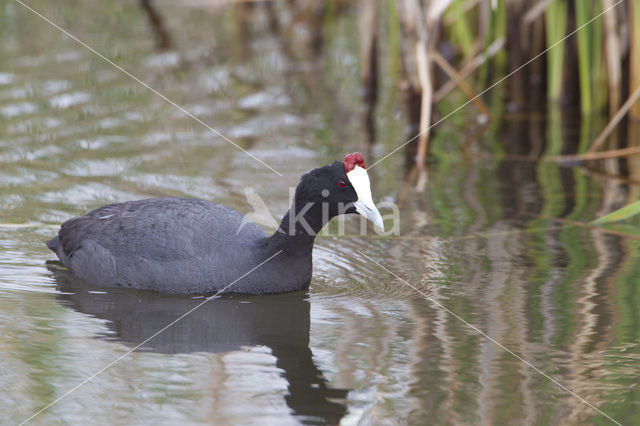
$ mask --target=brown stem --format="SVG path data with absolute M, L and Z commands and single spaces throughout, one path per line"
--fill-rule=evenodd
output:
M 451 79 L 465 94 L 473 103 L 479 111 L 489 117 L 491 116 L 491 112 L 488 106 L 475 94 L 471 88 L 458 73 L 438 51 L 434 50 L 432 53 L 433 60 Z
M 594 141 L 587 151 L 587 154 L 593 153 L 606 139 L 624 116 L 631 108 L 640 98 L 640 84 L 634 91 L 631 95 L 618 111 L 611 119 L 600 135 Z
M 493 42 L 485 51 L 474 58 L 464 65 L 457 75 L 463 80 L 467 78 L 489 59 L 496 55 L 505 44 L 505 38 L 500 38 Z M 434 102 L 438 102 L 448 94 L 452 90 L 456 87 L 456 82 L 450 79 L 437 90 L 434 95 Z
M 165 26 L 163 18 L 155 8 L 152 0 L 140 0 L 140 5 L 146 14 L 156 39 L 156 48 L 161 51 L 169 49 L 172 47 L 172 41 L 168 31 Z
M 375 140 L 375 129 L 373 117 L 375 107 L 377 99 L 378 75 L 377 21 L 378 9 L 378 1 L 374 0 L 361 0 L 360 29 L 360 58 L 361 70 L 360 74 L 365 108 L 362 114 L 362 121 L 368 145 L 373 144 Z
M 583 154 L 552 156 L 543 158 L 544 161 L 555 162 L 562 162 L 583 161 L 625 157 L 640 154 L 640 147 L 631 147 L 627 148 L 617 149 L 599 152 L 588 152 Z
M 416 163 L 420 169 L 424 164 L 428 149 L 430 123 L 433 89 L 429 69 L 429 62 L 427 48 L 426 44 L 422 41 L 418 41 L 416 45 L 416 54 L 418 69 L 418 73 L 422 91 L 420 126 L 420 132 L 418 140 L 418 147 L 416 159 Z

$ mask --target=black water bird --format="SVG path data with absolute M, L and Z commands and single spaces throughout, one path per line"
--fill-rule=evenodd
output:
M 182 294 L 225 292 L 261 294 L 290 292 L 309 288 L 312 271 L 312 250 L 315 236 L 330 219 L 341 214 L 359 213 L 379 227 L 383 227 L 382 219 L 372 199 L 369 179 L 363 157 L 360 153 L 347 154 L 343 162 L 336 162 L 313 170 L 303 175 L 296 189 L 292 206 L 273 235 L 268 236 L 254 223 L 243 223 L 243 215 L 225 206 L 195 199 L 177 198 L 158 198 L 112 204 L 97 209 L 83 216 L 73 218 L 63 223 L 57 237 L 47 241 L 47 245 L 75 276 L 95 285 L 124 287 Z

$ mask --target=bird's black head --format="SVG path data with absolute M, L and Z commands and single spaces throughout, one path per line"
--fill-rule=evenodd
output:
M 382 219 L 372 199 L 369 180 L 362 155 L 358 153 L 347 154 L 343 162 L 336 162 L 313 170 L 302 176 L 301 181 L 296 190 L 294 204 L 289 214 L 290 220 L 295 217 L 304 218 L 311 226 L 316 233 L 332 218 L 341 214 L 359 213 L 379 227 L 383 227 Z

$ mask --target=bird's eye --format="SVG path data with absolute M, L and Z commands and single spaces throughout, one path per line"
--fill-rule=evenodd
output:
M 340 188 L 342 188 L 346 187 L 346 182 L 344 180 L 340 180 L 338 184 Z

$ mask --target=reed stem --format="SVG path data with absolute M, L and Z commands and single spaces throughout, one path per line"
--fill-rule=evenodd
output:
M 558 102 L 563 94 L 562 89 L 565 47 L 562 42 L 547 52 L 547 68 L 548 96 L 550 100 Z M 548 5 L 546 12 L 545 10 L 546 31 L 547 45 L 550 46 L 562 39 L 566 34 L 568 14 L 568 6 L 566 0 L 558 0 Z

